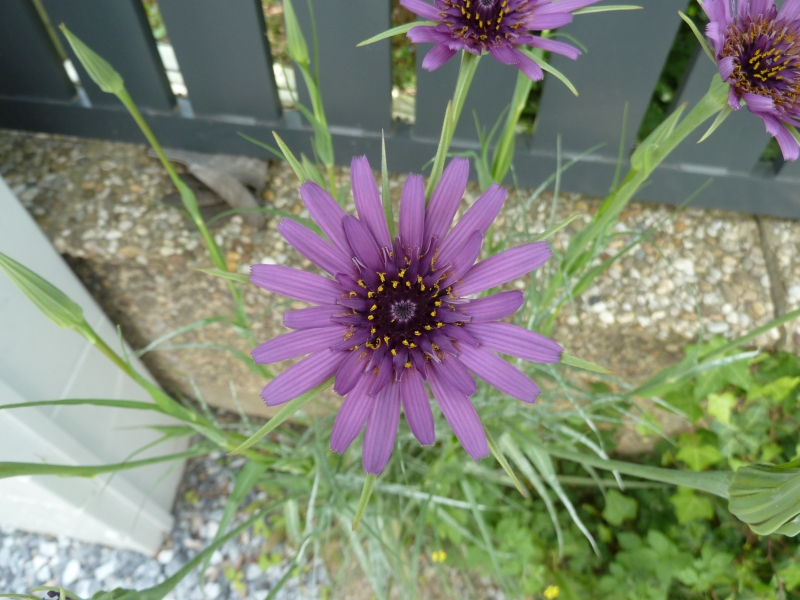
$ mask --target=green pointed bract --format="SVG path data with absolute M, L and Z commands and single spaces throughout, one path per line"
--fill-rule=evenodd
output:
M 63 24 L 60 27 L 77 57 L 88 73 L 91 78 L 104 92 L 116 94 L 122 93 L 125 89 L 123 79 L 117 71 L 105 60 L 88 47 Z
M 287 50 L 290 58 L 299 64 L 308 67 L 310 60 L 307 45 L 292 5 L 291 0 L 284 0 L 283 4 L 287 43 Z
M 82 308 L 68 297 L 60 290 L 32 271 L 4 254 L 0 253 L 0 267 L 13 282 L 41 312 L 60 328 L 77 329 L 88 327 L 84 318 Z

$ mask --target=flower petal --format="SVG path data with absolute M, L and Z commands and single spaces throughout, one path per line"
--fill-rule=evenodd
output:
M 474 265 L 480 253 L 483 237 L 480 231 L 474 231 L 469 237 L 459 253 L 453 257 L 451 266 L 448 270 L 449 274 L 439 285 L 443 289 L 451 285 L 466 273 Z
M 745 92 L 741 94 L 746 104 L 749 111 L 757 114 L 764 113 L 772 113 L 775 108 L 774 101 L 769 97 Z
M 508 282 L 524 275 L 544 264 L 552 254 L 552 250 L 546 242 L 533 242 L 506 250 L 488 258 L 476 264 L 462 277 L 461 282 L 457 289 L 458 295 L 463 296 L 475 294 Z
M 601 1 L 599 0 L 560 0 L 557 2 L 552 2 L 536 8 L 535 11 L 536 16 L 553 13 L 573 12 L 579 9 Z
M 256 364 L 268 364 L 305 355 L 323 349 L 343 340 L 349 328 L 339 325 L 315 329 L 304 329 L 284 334 L 274 338 L 260 345 L 250 353 Z
M 724 58 L 720 60 L 718 66 L 722 81 L 729 81 L 735 67 L 735 63 L 734 58 L 729 56 Z
M 376 399 L 367 392 L 370 382 L 368 376 L 363 376 L 353 390 L 347 394 L 338 412 L 331 432 L 330 445 L 331 450 L 341 454 L 346 450 L 364 426 L 370 413 L 372 412 Z
M 379 475 L 388 461 L 396 438 L 400 409 L 400 404 L 398 384 L 393 382 L 384 387 L 375 402 L 368 420 L 364 439 L 362 459 L 364 469 L 366 473 Z
M 381 258 L 379 250 L 374 238 L 365 225 L 358 219 L 351 215 L 347 215 L 344 219 L 343 223 L 345 232 L 350 245 L 356 257 L 373 272 L 381 271 L 384 264 Z
M 431 362 L 428 368 L 428 380 L 432 391 L 445 417 L 462 446 L 473 459 L 479 460 L 489 455 L 488 443 L 483 426 L 475 409 L 467 396 L 461 392 L 448 386 L 442 379 L 438 371 L 439 366 Z
M 339 249 L 328 243 L 315 233 L 291 219 L 284 218 L 278 226 L 279 231 L 289 244 L 310 261 L 322 269 L 333 275 L 339 272 L 351 272 L 353 268 L 350 258 Z
M 416 26 L 408 31 L 407 36 L 414 44 L 423 43 L 438 43 L 450 40 L 450 35 L 445 32 L 438 31 L 435 26 Z
M 307 392 L 320 385 L 333 376 L 346 355 L 342 353 L 336 353 L 328 349 L 325 349 L 310 355 L 293 365 L 269 382 L 266 387 L 262 390 L 261 395 L 267 406 L 273 406 L 281 404 L 293 399 Z
M 283 315 L 283 322 L 284 326 L 292 329 L 309 329 L 313 328 L 326 327 L 332 325 L 332 318 L 336 316 L 341 316 L 347 312 L 342 306 L 326 304 L 285 312 Z
M 435 71 L 456 54 L 456 50 L 450 48 L 445 41 L 434 46 L 426 55 L 423 60 L 422 67 L 429 71 Z
M 337 371 L 333 388 L 336 393 L 342 396 L 349 394 L 357 385 L 366 371 L 367 366 L 371 357 L 371 352 L 362 347 L 356 350 L 343 351 L 348 355 L 343 361 Z
M 438 261 L 442 264 L 450 263 L 452 257 L 461 252 L 470 234 L 474 231 L 478 231 L 484 236 L 497 217 L 504 203 L 507 194 L 506 190 L 496 184 L 492 184 L 475 202 L 464 214 L 449 233 L 441 244 Z
M 426 242 L 434 236 L 442 240 L 449 229 L 465 191 L 469 174 L 469 160 L 462 158 L 453 158 L 444 170 L 441 178 L 434 191 L 425 214 L 424 238 Z
M 399 232 L 402 244 L 412 249 L 416 246 L 422 246 L 424 229 L 425 205 L 425 196 L 423 179 L 421 175 L 409 174 L 403 188 L 400 201 L 399 222 Z
M 315 274 L 280 265 L 255 264 L 251 266 L 250 282 L 268 291 L 304 301 L 320 304 L 335 304 L 344 292 L 337 282 Z
M 582 54 L 579 49 L 567 43 L 538 36 L 534 36 L 534 40 L 529 45 L 551 52 L 557 53 L 573 60 L 575 60 Z
M 764 121 L 767 131 L 775 137 L 781 149 L 785 161 L 793 161 L 797 160 L 800 153 L 800 149 L 797 141 L 794 137 L 783 125 L 777 118 L 765 115 L 760 115 Z
M 428 20 L 440 21 L 441 17 L 437 8 L 421 0 L 400 0 L 401 5 L 410 11 Z
M 500 391 L 512 397 L 522 401 L 532 403 L 540 393 L 539 387 L 523 373 L 505 360 L 483 347 L 474 348 L 470 346 L 464 345 L 459 358 L 464 365 L 473 373 Z
M 484 346 L 495 351 L 538 363 L 555 363 L 560 361 L 564 349 L 559 345 L 550 339 L 535 332 L 508 323 L 498 322 L 490 322 L 486 323 L 472 323 L 462 326 Z
M 506 291 L 470 301 L 463 306 L 465 314 L 472 317 L 472 322 L 479 322 L 496 321 L 511 315 L 517 311 L 522 305 L 524 301 L 524 294 L 520 291 Z
M 568 13 L 538 14 L 538 12 L 534 19 L 527 23 L 528 29 L 534 31 L 541 31 L 560 28 L 568 24 L 573 20 L 573 16 Z
M 490 48 L 490 52 L 494 58 L 503 63 L 515 66 L 533 81 L 538 81 L 544 78 L 544 74 L 541 68 L 538 64 L 519 50 L 510 46 L 499 45 Z
M 411 431 L 422 446 L 434 445 L 435 439 L 434 422 L 429 399 L 421 375 L 413 368 L 405 371 L 399 383 L 399 391 L 405 417 Z
M 352 158 L 351 165 L 351 180 L 353 196 L 360 220 L 367 226 L 380 247 L 391 247 L 392 244 L 387 223 L 378 189 L 366 156 Z
M 352 251 L 348 244 L 343 228 L 343 220 L 346 214 L 328 192 L 312 181 L 308 181 L 299 187 L 301 197 L 311 216 L 330 240 L 335 245 L 347 256 L 353 256 Z

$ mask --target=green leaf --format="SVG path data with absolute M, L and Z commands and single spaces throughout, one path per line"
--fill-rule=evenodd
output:
M 572 14 L 575 15 L 587 14 L 614 11 L 637 10 L 643 9 L 641 6 L 629 5 L 605 5 L 601 6 L 592 6 L 586 7 L 573 11 Z
M 747 395 L 747 402 L 759 398 L 766 398 L 776 402 L 780 402 L 787 398 L 792 391 L 800 384 L 800 377 L 788 377 L 784 376 L 777 379 L 762 386 L 756 385 L 751 388 Z
M 727 103 L 720 111 L 717 116 L 715 120 L 703 136 L 698 140 L 698 144 L 702 142 L 706 139 L 732 114 L 733 110 Z
M 249 277 L 246 275 L 238 273 L 232 273 L 227 271 L 223 271 L 218 269 L 202 268 L 194 269 L 207 274 L 226 279 L 243 283 L 249 283 Z
M 11 477 L 34 475 L 54 475 L 68 477 L 86 477 L 90 478 L 100 474 L 132 469 L 161 462 L 177 460 L 194 457 L 208 452 L 208 447 L 200 446 L 186 452 L 161 456 L 135 461 L 94 466 L 80 466 L 39 463 L 0 462 L 0 479 Z
M 679 11 L 679 15 L 684 22 L 689 26 L 703 49 L 707 56 L 716 64 L 715 56 L 704 35 L 699 30 L 693 20 L 681 11 Z
M 161 411 L 155 403 L 126 400 L 85 399 L 63 399 L 61 400 L 38 401 L 14 404 L 8 404 L 0 405 L 0 410 L 19 408 L 27 408 L 39 406 L 58 406 L 89 405 L 140 410 L 146 410 Z
M 753 532 L 759 535 L 778 533 L 789 536 L 796 536 L 800 531 L 800 463 L 800 458 L 784 465 L 776 466 L 759 464 L 740 467 L 734 474 L 729 489 L 729 509 L 732 514 L 749 525 Z
M 491 452 L 511 480 L 514 485 L 523 497 L 528 497 L 528 493 L 524 487 L 520 482 L 507 461 L 501 450 L 486 426 L 484 424 L 484 429 L 489 447 Z
M 675 509 L 678 520 L 680 524 L 685 524 L 696 521 L 705 520 L 711 520 L 714 516 L 714 507 L 712 503 L 708 498 L 698 495 L 690 488 L 679 487 L 678 492 L 669 499 Z
M 562 354 L 560 362 L 562 364 L 589 371 L 605 374 L 612 374 L 612 372 L 591 362 L 585 361 L 564 353 Z
M 309 178 L 305 171 L 294 155 L 285 143 L 280 137 L 277 132 L 273 131 L 273 134 L 279 146 L 284 158 L 290 165 L 299 179 L 301 184 L 306 182 Z
M 115 94 L 121 94 L 124 90 L 124 82 L 122 77 L 113 68 L 108 62 L 98 55 L 87 46 L 77 37 L 62 23 L 60 27 L 80 62 L 84 67 L 92 80 L 105 92 Z
M 436 26 L 438 23 L 434 21 L 414 21 L 390 29 L 357 44 L 357 47 L 365 46 L 381 40 L 401 34 L 406 33 L 411 29 L 418 26 Z
M 567 77 L 554 67 L 549 64 L 535 53 L 529 50 L 525 46 L 520 46 L 519 49 L 527 56 L 539 65 L 542 70 L 551 74 L 564 83 L 567 87 L 575 96 L 579 95 L 577 90 Z
M 602 513 L 603 518 L 612 525 L 619 526 L 625 521 L 634 519 L 637 515 L 638 511 L 638 502 L 633 498 L 628 498 L 615 489 L 611 489 L 606 496 L 605 508 Z
M 686 463 L 692 470 L 697 472 L 702 471 L 709 467 L 722 461 L 723 458 L 716 446 L 707 444 L 703 445 L 689 445 L 681 447 L 675 457 Z
M 573 221 L 582 215 L 584 213 L 578 212 L 565 219 L 551 227 L 541 234 L 538 235 L 533 238 L 533 241 L 544 241 L 548 239 L 553 235 L 568 225 Z
M 255 444 L 290 417 L 307 403 L 333 384 L 334 378 L 331 378 L 322 384 L 287 403 L 277 414 L 252 436 L 228 454 L 238 454 Z
M 394 217 L 389 188 L 388 166 L 387 165 L 385 141 L 385 136 L 382 130 L 382 151 L 381 164 L 382 190 L 381 195 L 385 219 L 386 219 L 390 235 L 390 239 L 394 240 L 397 235 L 397 229 Z
M 287 51 L 291 59 L 300 65 L 308 67 L 310 60 L 307 45 L 295 13 L 293 7 L 291 0 L 283 0 L 283 6 L 287 43 Z
M 265 149 L 270 152 L 278 158 L 282 160 L 285 158 L 281 151 L 263 142 L 241 132 L 237 132 L 237 136 L 238 135 L 254 144 L 259 146 Z
M 364 513 L 369 502 L 377 476 L 373 474 L 367 474 L 365 480 L 361 495 L 352 526 L 352 530 L 355 531 Z
M 730 425 L 730 418 L 732 409 L 737 405 L 737 399 L 733 394 L 729 393 L 719 394 L 710 394 L 708 398 L 708 403 L 707 410 L 708 414 L 716 418 L 726 425 Z
M 84 318 L 82 308 L 57 288 L 29 269 L 4 254 L 0 252 L 0 267 L 11 280 L 40 311 L 58 327 L 78 330 L 88 328 Z
M 793 562 L 786 567 L 778 571 L 777 573 L 781 578 L 787 591 L 791 591 L 800 586 L 800 562 Z

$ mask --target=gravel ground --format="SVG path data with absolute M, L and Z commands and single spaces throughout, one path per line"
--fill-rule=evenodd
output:
M 135 552 L 20 531 L 0 529 L 0 593 L 22 593 L 35 586 L 64 586 L 85 599 L 101 589 L 109 591 L 115 588 L 144 589 L 158 584 L 175 573 L 188 561 L 211 542 L 216 533 L 228 495 L 232 488 L 232 475 L 242 466 L 242 459 L 228 460 L 220 451 L 205 458 L 189 460 L 174 509 L 175 525 L 168 539 L 155 558 Z M 285 574 L 295 550 L 283 541 L 276 541 L 269 533 L 271 523 L 265 522 L 266 528 L 250 529 L 227 543 L 212 555 L 206 577 L 199 583 L 196 569 L 167 596 L 167 600 L 214 600 L 263 599 Z M 319 598 L 328 581 L 324 567 L 318 562 L 316 568 L 303 570 L 301 577 L 291 577 L 275 597 L 279 600 L 310 600 Z M 268 499 L 266 492 L 253 492 L 245 500 L 243 506 Z M 233 526 L 247 519 L 241 512 L 234 520 Z

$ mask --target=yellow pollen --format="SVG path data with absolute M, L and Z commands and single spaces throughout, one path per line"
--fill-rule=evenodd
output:
M 358 294 L 356 292 L 352 291 L 349 292 L 349 297 L 356 297 Z
M 426 285 L 425 287 L 424 283 L 421 283 L 420 285 L 420 289 L 421 291 L 425 291 L 426 289 Z
M 376 332 L 378 330 L 374 327 L 372 327 L 370 331 L 373 336 Z
M 409 342 L 407 340 L 403 340 L 402 343 L 403 345 L 408 346 L 409 346 Z
M 397 352 L 396 353 L 396 348 L 395 350 L 394 348 L 390 350 L 390 353 L 394 356 L 396 356 Z
M 409 347 L 412 348 L 412 349 L 417 347 L 417 345 L 413 342 L 409 344 Z
M 432 348 L 434 351 L 438 351 L 440 349 L 438 345 L 434 344 L 432 344 Z
M 370 315 L 366 318 L 368 318 L 368 320 L 374 320 L 374 315 Z
M 370 312 L 377 310 L 377 306 L 378 305 L 374 304 L 370 307 Z
M 428 331 L 432 330 L 432 327 L 430 325 L 426 325 L 425 324 L 424 329 Z
M 431 311 L 430 315 L 431 317 L 435 317 L 436 315 L 436 311 L 434 310 L 435 311 Z
M 367 297 L 371 299 L 375 296 L 375 293 L 372 291 L 368 291 Z
M 396 289 L 398 286 L 399 282 L 397 281 L 393 281 L 392 284 L 393 289 Z
M 390 340 L 390 336 L 386 335 L 383 339 L 385 343 L 387 343 L 388 344 Z
M 404 367 L 407 368 L 411 368 L 412 366 L 413 365 L 409 362 L 405 362 L 407 363 L 404 363 Z
M 401 269 L 399 272 L 399 278 L 403 278 L 406 272 L 406 269 Z
M 380 273 L 379 271 L 378 275 L 380 279 L 381 282 L 385 282 L 385 273 Z
M 346 340 L 352 337 L 353 337 L 354 334 L 351 332 L 347 332 L 349 333 L 346 333 L 343 339 Z
M 411 282 L 409 281 L 407 281 L 405 282 L 406 286 L 410 288 L 411 286 Z
M 367 287 L 364 281 L 360 279 L 357 283 L 358 283 L 358 285 L 366 289 Z
M 444 327 L 445 324 L 442 322 L 437 322 L 436 325 L 437 328 L 441 328 Z
M 377 290 L 379 293 L 384 291 L 384 285 L 383 287 L 382 285 L 378 287 Z
M 438 300 L 434 302 L 434 304 L 436 307 L 440 307 L 442 305 L 442 301 Z
M 359 347 L 360 346 L 355 346 L 350 348 L 350 351 L 354 351 L 358 349 Z
M 415 336 L 421 336 L 421 332 L 417 330 L 415 330 L 414 333 Z

